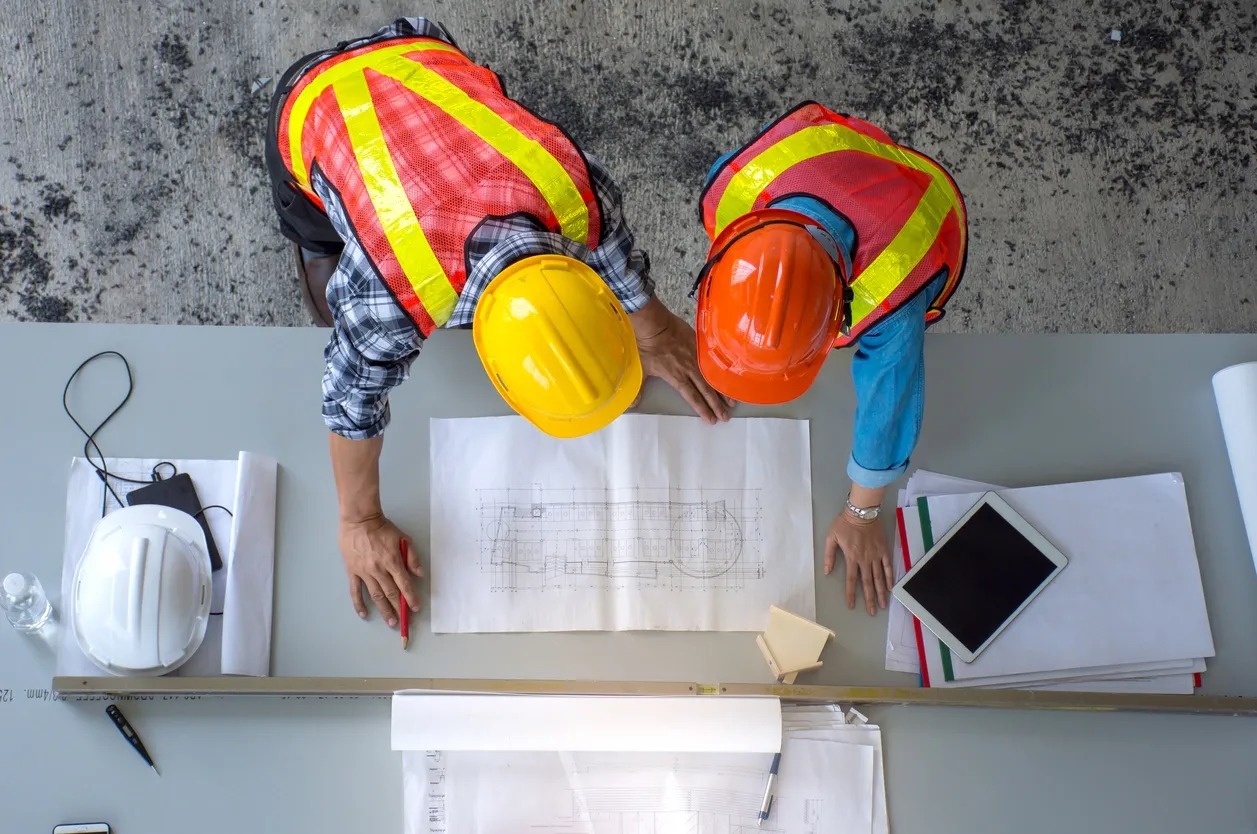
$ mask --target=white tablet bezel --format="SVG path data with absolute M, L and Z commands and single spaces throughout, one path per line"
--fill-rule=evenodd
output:
M 1066 556 L 994 492 L 986 492 L 931 548 L 903 577 L 893 588 L 893 595 L 931 632 L 948 647 L 953 654 L 965 662 L 973 662 L 1052 581 L 1068 563 Z M 948 542 L 983 506 L 989 506 L 997 512 L 1046 557 L 1056 567 L 1023 602 L 987 639 L 976 651 L 971 652 L 914 597 L 906 589 L 906 584 L 930 561 L 937 555 Z

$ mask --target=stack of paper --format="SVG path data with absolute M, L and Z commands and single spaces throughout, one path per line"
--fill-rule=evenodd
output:
M 699 698 L 456 695 L 424 693 L 396 693 L 393 704 L 393 749 L 403 751 L 406 834 L 482 833 L 523 830 L 536 834 L 666 833 L 680 831 L 755 831 L 773 753 L 782 752 L 771 815 L 759 830 L 783 834 L 884 834 L 888 831 L 880 730 L 860 718 L 848 724 L 841 711 L 830 707 L 782 708 L 778 699 L 721 697 Z
M 798 706 L 782 708 L 783 735 L 780 774 L 774 811 L 783 799 L 787 805 L 797 805 L 800 799 L 814 803 L 810 797 L 822 797 L 826 811 L 834 817 L 834 828 L 810 828 L 784 825 L 773 813 L 760 830 L 781 832 L 814 831 L 870 832 L 874 834 L 887 834 L 889 830 L 881 733 L 879 727 L 868 723 L 864 716 L 852 709 L 845 716 L 839 708 L 832 706 Z
M 1066 555 L 1070 564 L 973 663 L 964 663 L 895 601 L 890 612 L 886 660 L 887 669 L 920 673 L 923 686 L 1052 689 L 1076 691 L 1190 694 L 1214 651 L 1182 479 L 1177 473 L 1019 489 L 1005 489 L 921 471 L 910 480 L 899 501 L 898 579 L 988 491 L 994 491 Z

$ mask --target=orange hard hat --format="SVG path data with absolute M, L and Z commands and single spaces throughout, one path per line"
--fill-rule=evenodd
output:
M 820 240 L 828 239 L 811 218 L 789 210 L 769 209 L 749 213 L 729 224 L 714 241 L 697 285 L 696 325 L 699 369 L 712 388 L 737 401 L 758 404 L 778 404 L 795 399 L 810 387 L 841 330 L 844 318 L 844 265 Z

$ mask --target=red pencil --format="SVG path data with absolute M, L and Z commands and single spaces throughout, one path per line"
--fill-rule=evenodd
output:
M 404 650 L 407 649 L 409 641 L 409 619 L 410 609 L 409 604 L 403 595 L 400 603 L 399 622 L 399 627 L 401 639 L 401 643 Z M 408 559 L 408 544 L 406 538 L 400 539 L 400 551 L 404 568 Z

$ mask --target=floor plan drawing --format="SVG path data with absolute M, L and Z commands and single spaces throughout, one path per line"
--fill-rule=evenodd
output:
M 736 419 L 711 427 L 694 418 L 657 415 L 625 415 L 603 430 L 577 438 L 548 438 L 521 417 L 434 419 L 431 424 L 430 551 L 431 622 L 434 633 L 663 630 L 702 631 L 762 631 L 772 604 L 809 619 L 815 616 L 815 554 L 807 422 L 772 418 Z
M 478 489 L 480 569 L 491 578 L 493 591 L 629 585 L 679 590 L 742 589 L 748 580 L 765 578 L 762 529 L 763 511 L 759 489 L 559 489 L 536 487 L 529 489 Z
M 773 819 L 758 827 L 756 821 L 763 797 L 764 768 L 743 764 L 744 756 L 691 754 L 537 753 L 476 754 L 433 752 L 405 754 L 412 810 L 408 815 L 408 834 L 484 834 L 501 831 L 527 831 L 531 834 L 814 834 L 836 830 L 832 803 L 812 789 L 776 797 Z

